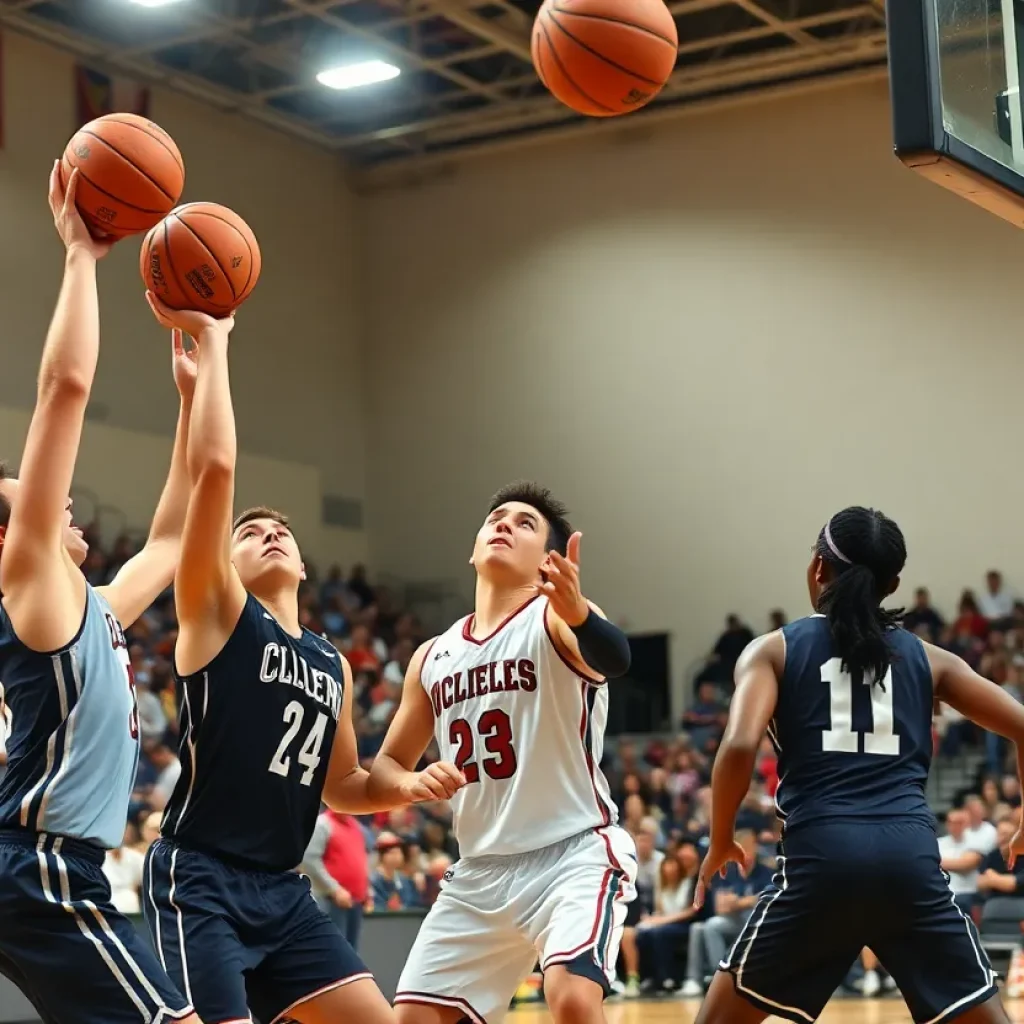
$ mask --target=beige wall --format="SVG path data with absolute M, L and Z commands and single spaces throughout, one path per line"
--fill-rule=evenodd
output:
M 238 317 L 231 362 L 241 450 L 265 466 L 298 463 L 316 478 L 316 529 L 308 543 L 347 562 L 367 554 L 364 532 L 319 527 L 319 490 L 361 500 L 365 494 L 365 473 L 354 255 L 350 242 L 353 201 L 336 158 L 235 117 L 214 112 L 175 94 L 155 91 L 150 115 L 175 137 L 187 161 L 186 201 L 202 199 L 230 204 L 250 222 L 260 241 L 265 261 L 261 283 Z M 45 196 L 48 170 L 75 128 L 72 62 L 68 56 L 9 33 L 4 34 L 5 146 L 0 155 L 0 223 L 4 224 L 5 243 L 0 249 L 0 304 L 4 311 L 3 369 L 0 375 L 0 406 L 29 411 L 43 338 L 59 285 L 61 252 L 51 224 Z M 103 352 L 92 399 L 95 418 L 107 426 L 170 439 L 176 407 L 164 338 L 146 308 L 138 268 L 138 239 L 121 242 L 100 270 Z M 121 452 L 88 484 L 101 492 L 118 487 L 118 474 L 135 472 Z M 286 509 L 291 505 L 285 476 L 269 479 L 262 492 L 277 493 Z M 5 434 L 0 442 L 4 454 L 18 457 L 13 437 Z
M 360 212 L 367 287 L 366 350 L 370 415 L 368 473 L 371 546 L 376 564 L 409 577 L 458 577 L 469 594 L 469 544 L 491 490 L 520 474 L 545 481 L 569 502 L 583 531 L 584 580 L 591 595 L 632 627 L 673 631 L 677 672 L 713 640 L 726 611 L 737 610 L 762 629 L 769 606 L 805 613 L 804 568 L 816 534 L 830 513 L 850 503 L 876 504 L 904 525 L 911 556 L 903 596 L 924 581 L 947 609 L 964 583 L 978 583 L 988 565 L 1002 565 L 1024 587 L 1020 520 L 1024 483 L 1018 464 L 1024 354 L 1017 303 L 1024 247 L 1011 227 L 914 176 L 892 157 L 887 90 L 884 82 L 688 119 L 645 133 L 556 145 L 471 163 L 447 179 L 368 199 Z

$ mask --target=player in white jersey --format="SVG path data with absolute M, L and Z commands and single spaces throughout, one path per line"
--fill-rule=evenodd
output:
M 385 795 L 405 785 L 434 735 L 444 761 L 454 762 L 466 782 L 452 798 L 460 856 L 420 930 L 399 983 L 396 1001 L 399 1024 L 498 1024 L 518 985 L 540 960 L 548 1004 L 558 1024 L 600 1024 L 604 1019 L 602 1003 L 613 979 L 626 906 L 635 897 L 636 857 L 632 838 L 621 828 L 600 767 L 608 701 L 605 679 L 624 674 L 629 665 L 628 641 L 581 592 L 579 581 L 580 534 L 571 534 L 564 508 L 543 489 L 519 483 L 498 493 L 476 538 L 472 560 L 477 573 L 475 612 L 417 651 L 407 673 L 401 705 L 371 771 L 371 790 Z M 439 799 L 452 795 L 451 767 L 440 763 L 418 781 Z

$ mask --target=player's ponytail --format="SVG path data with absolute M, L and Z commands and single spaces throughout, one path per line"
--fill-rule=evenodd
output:
M 817 552 L 833 571 L 833 576 L 819 596 L 818 611 L 826 616 L 836 654 L 841 660 L 843 669 L 857 682 L 866 679 L 881 684 L 895 656 L 887 633 L 900 621 L 902 610 L 884 610 L 879 603 L 893 590 L 907 558 L 903 535 L 896 523 L 876 510 L 851 506 L 831 518 L 819 535 Z

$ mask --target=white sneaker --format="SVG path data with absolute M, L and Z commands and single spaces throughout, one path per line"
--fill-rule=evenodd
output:
M 680 995 L 686 998 L 701 998 L 704 994 L 704 990 L 700 983 L 692 979 L 687 979 L 683 984 L 679 991 Z
M 881 982 L 879 977 L 877 971 L 871 970 L 865 972 L 862 985 L 862 992 L 865 997 L 870 998 L 877 996 L 881 989 Z
M 639 997 L 641 993 L 639 981 L 634 977 L 627 980 L 627 982 L 623 994 L 626 999 Z

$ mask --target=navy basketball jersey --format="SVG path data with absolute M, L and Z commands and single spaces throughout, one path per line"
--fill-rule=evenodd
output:
M 925 650 L 919 638 L 899 628 L 888 633 L 895 659 L 881 684 L 868 679 L 857 683 L 843 670 L 834 650 L 825 616 L 815 615 L 784 626 L 786 654 L 776 710 L 768 731 L 778 753 L 780 782 L 775 800 L 787 830 L 799 825 L 830 818 L 918 817 L 933 822 L 924 793 L 932 751 L 933 678 Z
M 289 871 L 300 863 L 315 826 L 342 702 L 344 678 L 339 655 L 330 643 L 305 630 L 300 638 L 292 637 L 251 594 L 226 645 L 204 670 L 178 680 L 181 698 L 179 759 L 183 768 L 162 820 L 163 836 L 246 867 L 272 871 Z
M 124 635 L 107 601 L 88 585 L 85 611 L 78 635 L 66 647 L 51 653 L 34 653 L 20 642 L 5 611 L 0 606 L 0 690 L 9 715 L 8 767 L 0 786 L 0 826 L 61 835 L 113 848 L 121 845 L 138 762 L 139 736 L 136 696 Z

